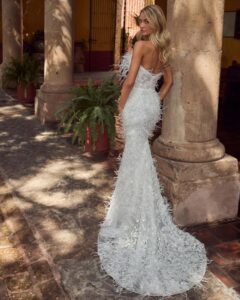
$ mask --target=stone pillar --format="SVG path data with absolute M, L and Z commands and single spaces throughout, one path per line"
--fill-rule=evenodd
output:
M 23 49 L 23 30 L 22 7 L 22 0 L 10 0 L 8 1 L 2 0 L 2 45 L 3 61 L 0 69 L 4 68 L 4 65 L 9 61 L 11 57 L 17 58 L 21 58 Z
M 222 37 L 224 4 L 223 0 L 210 1 L 206 0 L 168 0 L 167 17 L 169 29 L 171 33 L 174 56 L 172 64 L 174 83 L 169 94 L 164 101 L 165 105 L 162 129 L 162 135 L 153 143 L 153 150 L 161 180 L 165 187 L 165 191 L 173 206 L 173 214 L 177 224 L 185 225 L 201 223 L 235 217 L 238 211 L 239 191 L 239 182 L 238 163 L 235 158 L 225 154 L 225 148 L 216 137 L 218 104 L 220 68 L 222 49 Z
M 45 37 L 45 51 L 44 74 L 44 82 L 37 94 L 35 101 L 35 113 L 41 121 L 42 123 L 56 121 L 54 114 L 59 107 L 72 96 L 69 91 L 73 84 L 73 36 L 72 29 L 73 25 L 72 14 L 73 0 L 45 0 L 45 21 L 44 25 Z
M 114 56 L 114 64 L 119 64 L 121 53 L 121 37 L 124 19 L 124 0 L 117 0 L 116 7 L 116 21 L 115 19 L 116 24 L 115 29 L 115 39 Z

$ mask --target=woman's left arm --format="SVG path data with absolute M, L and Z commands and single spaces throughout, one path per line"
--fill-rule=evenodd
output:
M 163 71 L 164 82 L 160 89 L 159 93 L 160 97 L 161 102 L 165 97 L 169 91 L 171 87 L 173 84 L 173 79 L 171 67 L 169 65 L 165 67 Z
M 135 43 L 133 51 L 131 63 L 129 69 L 128 74 L 124 82 L 121 90 L 121 94 L 118 105 L 119 112 L 121 113 L 124 107 L 128 97 L 133 87 L 142 59 L 143 55 L 143 46 L 142 41 L 139 41 Z

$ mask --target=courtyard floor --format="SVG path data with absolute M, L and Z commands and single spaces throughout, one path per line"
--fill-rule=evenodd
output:
M 0 232 L 0 299 L 22 299 L 26 300 L 39 299 L 49 300 L 64 299 L 84 300 L 121 299 L 163 299 L 159 297 L 144 297 L 124 291 L 120 294 L 109 277 L 100 269 L 98 258 L 96 254 L 96 243 L 99 225 L 105 216 L 104 201 L 109 198 L 114 185 L 114 171 L 117 165 L 115 157 L 92 157 L 84 153 L 80 147 L 71 145 L 68 136 L 57 133 L 56 129 L 41 125 L 34 115 L 32 107 L 25 107 L 4 92 L 0 92 Z M 167 298 L 163 300 L 229 300 L 240 299 L 240 218 L 225 222 L 186 228 L 206 244 L 208 255 L 212 262 L 207 273 L 207 281 L 202 289 L 194 289 L 183 294 Z

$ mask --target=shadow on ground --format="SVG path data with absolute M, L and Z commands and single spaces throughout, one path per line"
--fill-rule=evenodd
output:
M 43 260 L 48 263 L 50 269 L 60 288 L 62 287 L 72 299 L 143 299 L 139 295 L 128 293 L 119 294 L 112 281 L 99 267 L 99 261 L 96 255 L 96 245 L 99 223 L 103 220 L 105 213 L 105 203 L 111 194 L 114 184 L 113 170 L 109 168 L 108 161 L 91 159 L 84 155 L 81 148 L 72 145 L 54 130 L 40 124 L 29 110 L 6 96 L 2 93 L 0 103 L 0 171 L 13 197 L 4 198 L 1 202 L 1 208 L 5 215 L 15 226 L 14 230 L 19 237 L 20 242 L 29 254 L 29 260 L 33 263 Z M 208 299 L 204 296 L 223 292 L 224 286 L 209 274 L 209 281 L 204 291 L 193 290 L 183 295 L 179 295 L 167 299 Z M 145 299 L 162 299 L 158 297 L 145 297 Z M 21 226 L 24 221 L 26 226 Z M 226 289 L 225 293 L 230 293 Z M 22 213 L 24 218 L 20 217 Z

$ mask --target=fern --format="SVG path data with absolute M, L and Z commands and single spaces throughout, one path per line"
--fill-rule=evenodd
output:
M 33 57 L 26 53 L 25 52 L 22 59 L 11 58 L 10 60 L 3 69 L 3 84 L 5 85 L 12 81 L 22 85 L 22 86 L 26 86 L 30 83 L 32 83 L 36 84 L 38 80 L 40 72 L 40 68 L 39 64 Z
M 89 127 L 91 131 L 91 138 L 94 151 L 95 150 L 97 138 L 98 138 L 99 126 L 101 135 L 106 129 L 107 131 L 110 143 L 114 141 L 116 135 L 115 124 L 115 116 L 118 112 L 117 100 L 120 95 L 120 86 L 114 82 L 114 75 L 112 78 L 103 80 L 100 86 L 95 86 L 92 80 L 89 78 L 87 85 L 82 87 L 75 87 L 70 90 L 73 96 L 71 100 L 59 108 L 55 114 L 58 119 L 60 119 L 59 126 L 59 130 L 63 129 L 64 132 L 72 132 L 72 143 L 76 143 L 83 145 L 86 141 L 86 131 Z

